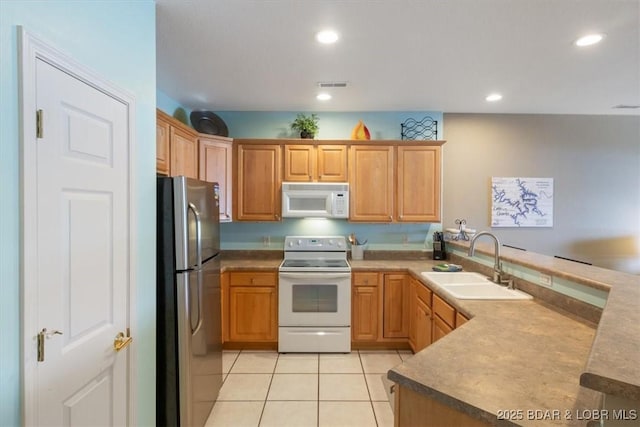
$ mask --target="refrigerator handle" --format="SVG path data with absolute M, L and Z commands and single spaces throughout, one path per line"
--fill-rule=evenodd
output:
M 188 208 L 194 213 L 195 221 L 196 243 L 196 255 L 197 263 L 196 267 L 197 271 L 197 294 L 198 302 L 197 300 L 198 312 L 196 327 L 191 331 L 194 335 L 201 329 L 203 322 L 202 314 L 203 308 L 202 288 L 203 284 L 202 269 L 203 264 L 202 249 L 202 238 L 201 219 L 200 214 L 196 207 L 193 203 L 189 203 Z
M 196 207 L 193 203 L 189 203 L 188 208 L 194 213 L 195 221 L 196 241 L 196 245 L 197 269 L 201 269 L 203 264 L 202 259 L 202 240 L 201 221 L 200 214 Z

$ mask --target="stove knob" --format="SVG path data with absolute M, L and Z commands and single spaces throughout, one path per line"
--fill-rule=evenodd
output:
M 298 246 L 302 245 L 302 240 L 300 239 L 297 240 L 297 244 Z
M 330 239 L 328 242 L 329 245 L 332 246 L 334 245 L 334 240 Z
M 344 246 L 344 243 L 341 241 L 338 242 L 338 247 L 340 248 Z
M 293 242 L 291 241 L 289 241 L 288 244 L 289 247 L 293 247 Z

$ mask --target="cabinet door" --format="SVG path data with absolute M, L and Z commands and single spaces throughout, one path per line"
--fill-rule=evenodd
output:
M 417 310 L 418 300 L 417 293 L 416 289 L 418 285 L 417 281 L 413 278 L 411 278 L 409 284 L 409 344 L 414 353 L 417 352 L 417 347 L 416 345 L 418 320 L 417 315 Z
M 354 286 L 352 296 L 352 337 L 353 341 L 366 341 L 371 342 L 378 340 L 378 315 L 379 311 L 378 302 L 378 286 Z
M 409 332 L 409 295 L 408 276 L 404 274 L 385 274 L 383 286 L 383 338 L 408 338 Z
M 170 134 L 171 156 L 171 166 L 170 175 L 177 176 L 183 175 L 190 178 L 198 179 L 198 165 L 197 158 L 198 154 L 197 145 L 197 137 L 172 126 Z
M 349 155 L 350 209 L 350 221 L 378 222 L 392 222 L 394 187 L 393 146 L 385 146 L 355 145 L 350 147 Z
M 300 182 L 314 181 L 316 176 L 316 151 L 314 145 L 285 145 L 284 150 L 284 156 L 285 160 L 284 167 L 284 181 Z
M 237 148 L 237 216 L 237 220 L 258 221 L 279 221 L 281 210 L 281 145 L 263 145 L 239 144 Z
M 347 147 L 344 145 L 318 145 L 317 150 L 317 177 L 318 181 L 329 182 L 345 182 L 348 180 L 347 167 Z
M 437 315 L 432 315 L 432 342 L 435 342 L 449 333 L 454 329 L 451 327 Z
M 229 341 L 229 316 L 230 318 L 229 309 L 229 272 L 222 272 L 221 275 L 221 312 L 222 342 L 224 343 Z
M 231 221 L 232 217 L 232 140 L 212 137 L 199 137 L 199 179 L 210 182 L 216 182 L 219 184 L 220 197 L 220 222 L 226 222 Z
M 468 322 L 469 319 L 465 316 L 458 312 L 456 312 L 456 328 L 457 328 Z
M 431 310 L 428 306 L 422 299 L 418 298 L 416 302 L 415 320 L 416 324 L 415 353 L 423 349 L 432 343 L 432 315 Z
M 246 286 L 230 286 L 229 291 L 229 337 L 230 341 L 270 342 L 277 341 L 277 293 L 275 287 Z
M 398 146 L 397 176 L 397 207 L 396 220 L 404 222 L 440 221 L 440 166 L 441 162 L 440 157 L 441 148 L 437 146 L 422 147 L 418 146 Z
M 156 170 L 158 174 L 165 175 L 169 175 L 170 171 L 170 124 L 159 117 L 157 117 L 156 126 Z

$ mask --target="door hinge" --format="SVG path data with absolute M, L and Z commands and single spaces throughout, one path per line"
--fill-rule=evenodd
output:
M 40 109 L 36 111 L 36 137 L 39 138 L 43 138 L 43 111 L 44 110 Z

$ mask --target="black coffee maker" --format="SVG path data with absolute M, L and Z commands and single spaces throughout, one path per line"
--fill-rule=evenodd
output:
M 446 249 L 445 245 L 444 236 L 442 232 L 434 232 L 433 237 L 433 260 L 446 260 Z

